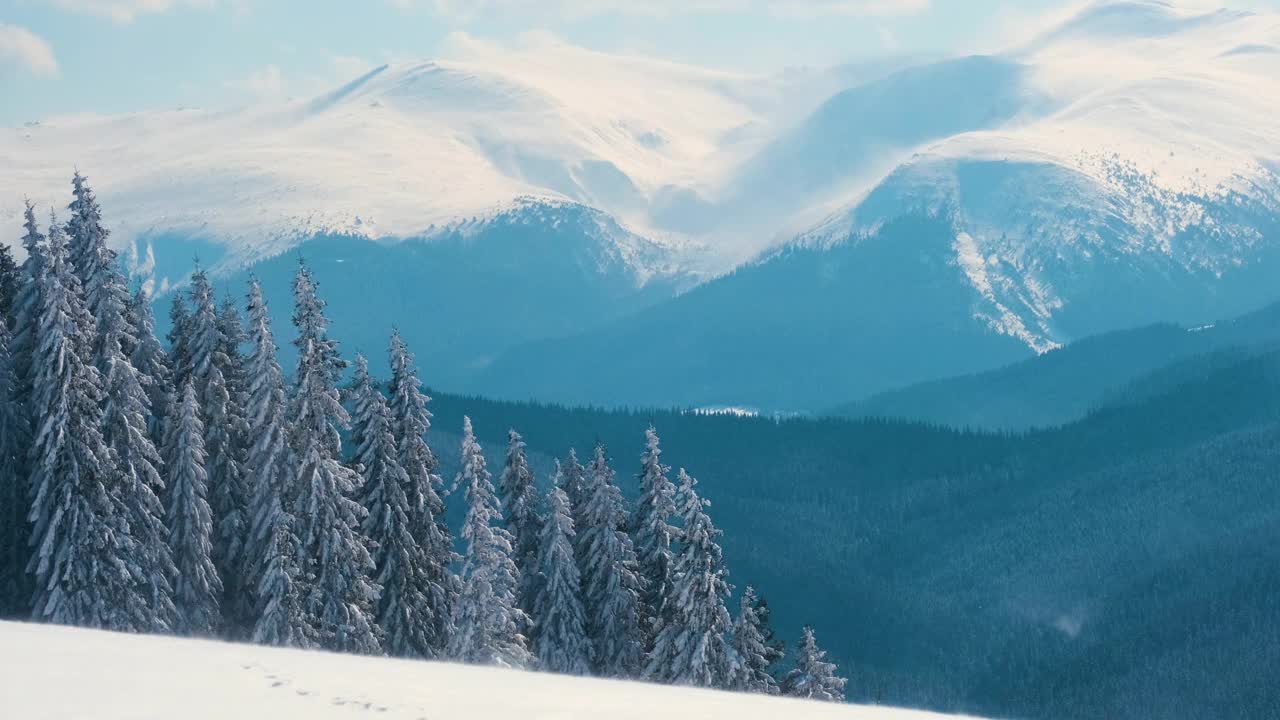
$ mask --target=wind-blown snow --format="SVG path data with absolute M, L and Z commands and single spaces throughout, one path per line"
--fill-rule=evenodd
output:
M 570 200 L 596 207 L 643 228 L 647 199 L 668 185 L 691 186 L 723 171 L 728 158 L 747 150 L 768 127 L 773 114 L 790 112 L 781 83 L 637 57 L 607 55 L 548 41 L 513 51 L 474 41 L 454 41 L 455 53 L 463 59 L 382 66 L 322 96 L 231 111 L 182 110 L 113 116 L 84 115 L 56 117 L 0 131 L 0 163 L 7 169 L 0 181 L 0 225 L 18 227 L 24 194 L 43 205 L 64 206 L 71 168 L 76 165 L 95 182 L 119 243 L 150 231 L 172 231 L 209 238 L 228 247 L 243 262 L 274 254 L 315 233 L 340 233 L 379 238 L 419 236 L 438 226 L 509 209 L 517 197 Z
M 849 720 L 942 720 L 943 716 L 923 712 L 841 705 L 439 663 L 393 660 L 151 636 L 128 635 L 33 624 L 0 623 L 0 689 L 5 717 L 26 720 L 174 720 L 260 720 L 382 718 L 389 720 L 652 720 L 656 718 L 702 720 L 812 720 L 845 718 Z

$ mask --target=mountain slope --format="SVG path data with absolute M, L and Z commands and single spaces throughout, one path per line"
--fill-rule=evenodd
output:
M 1022 343 L 973 321 L 969 308 L 981 298 L 967 285 L 962 269 L 944 260 L 954 234 L 946 218 L 910 215 L 887 224 L 866 241 L 830 249 L 792 248 L 615 323 L 572 336 L 538 341 L 513 348 L 465 382 L 466 389 L 497 397 L 640 406 L 742 406 L 788 411 L 813 411 L 828 406 L 831 397 L 856 397 L 925 379 L 950 375 L 955 367 L 973 371 L 1001 365 L 1031 354 Z
M 611 718 L 645 720 L 655 717 L 690 717 L 747 720 L 783 717 L 808 719 L 925 720 L 942 716 L 925 713 L 801 701 L 513 671 L 494 668 L 374 658 L 154 636 L 129 635 L 45 625 L 0 623 L 0 640 L 15 661 L 4 666 L 5 707 L 16 717 L 62 719 L 88 717 L 107 720 L 238 718 L 270 720 L 376 717 L 392 720 L 422 718 L 441 720 L 506 720 L 519 717 L 577 719 Z
M 503 352 L 527 342 L 576 333 L 610 322 L 669 298 L 690 285 L 694 279 L 667 264 L 665 249 L 624 230 L 605 214 L 571 203 L 524 200 L 507 212 L 439 229 L 428 239 L 379 244 L 360 237 L 328 236 L 314 238 L 296 252 L 279 255 L 219 281 L 217 285 L 239 295 L 250 272 L 260 277 L 282 345 L 282 362 L 292 368 L 292 280 L 300 257 L 310 266 L 328 305 L 332 333 L 350 350 L 365 352 L 374 368 L 384 367 L 388 337 L 396 326 L 416 355 L 424 377 L 443 387 L 457 387 Z M 167 312 L 158 313 L 167 323 Z
M 1024 67 L 1025 87 L 1049 112 L 1027 112 L 997 127 L 961 132 L 922 146 L 867 193 L 805 235 L 809 240 L 828 243 L 859 234 L 905 212 L 931 207 L 953 213 L 961 239 L 953 253 L 985 300 L 975 311 L 981 320 L 1041 350 L 1091 334 L 1166 318 L 1192 323 L 1207 304 L 1220 314 L 1236 314 L 1267 300 L 1280 253 L 1280 133 L 1274 122 L 1280 54 L 1280 26 L 1273 15 L 1226 11 L 1190 12 L 1157 0 L 1096 4 L 1002 56 Z
M 1076 420 L 1103 406 L 1158 394 L 1216 366 L 1233 365 L 1243 359 L 1275 348 L 1280 339 L 1280 305 L 1274 305 L 1234 320 L 1193 328 L 1171 325 L 1156 325 L 1090 337 L 1006 367 L 978 374 L 925 383 L 878 394 L 864 400 L 834 407 L 828 413 L 848 417 L 894 417 L 952 426 L 999 430 L 1017 430 L 1057 425 Z

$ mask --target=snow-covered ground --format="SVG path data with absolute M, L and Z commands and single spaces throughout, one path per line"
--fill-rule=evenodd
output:
M 852 720 L 924 720 L 946 716 L 912 711 L 797 701 L 634 683 L 596 680 L 459 665 L 370 658 L 161 637 L 126 635 L 35 624 L 0 623 L 0 716 L 17 720 L 258 720 L 380 718 L 418 720 L 655 720 L 717 720 L 811 720 L 845 718 Z

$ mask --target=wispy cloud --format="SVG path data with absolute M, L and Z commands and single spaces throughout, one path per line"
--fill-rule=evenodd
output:
M 207 8 L 211 8 L 220 4 L 218 0 L 51 0 L 52 4 L 66 11 L 82 13 L 108 18 L 118 23 L 129 23 L 142 15 L 164 13 L 181 6 Z M 232 7 L 241 13 L 245 8 L 245 0 L 221 3 Z
M 47 41 L 23 27 L 0 23 L 0 65 L 13 65 L 35 74 L 43 76 L 56 76 L 58 72 L 58 65 L 52 49 Z
M 878 17 L 915 14 L 929 9 L 931 0 L 386 0 L 392 6 L 402 9 L 423 9 L 454 20 L 469 21 L 496 12 L 534 11 L 569 19 L 603 15 L 623 15 L 657 17 L 693 14 L 755 13 L 778 17 L 810 18 L 829 16 L 851 16 Z
M 276 99 L 284 97 L 286 88 L 286 83 L 282 72 L 279 66 L 272 64 L 254 70 L 246 77 L 230 85 L 245 92 L 257 99 Z

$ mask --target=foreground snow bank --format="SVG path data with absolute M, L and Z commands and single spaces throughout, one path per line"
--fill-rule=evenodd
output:
M 366 713 L 389 720 L 566 720 L 684 718 L 750 720 L 846 718 L 852 720 L 924 720 L 943 716 L 909 711 L 797 701 L 623 682 L 604 681 L 458 665 L 371 658 L 162 637 L 125 635 L 35 624 L 0 623 L 0 715 L 25 720 L 62 720 L 86 718 L 97 720 L 223 720 L 360 718 Z

